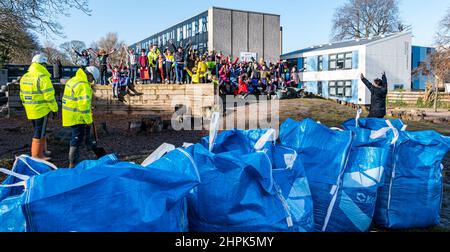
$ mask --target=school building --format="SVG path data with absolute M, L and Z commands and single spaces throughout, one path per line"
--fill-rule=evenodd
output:
M 421 62 L 426 61 L 428 49 L 420 47 L 412 46 L 412 32 L 401 32 L 374 37 L 319 45 L 285 54 L 281 56 L 281 60 L 287 60 L 290 66 L 296 65 L 299 69 L 305 68 L 300 73 L 300 79 L 307 92 L 317 94 L 327 98 L 331 98 L 362 105 L 370 104 L 370 92 L 360 80 L 361 72 L 371 81 L 381 77 L 382 72 L 386 71 L 390 91 L 397 89 L 410 90 L 424 89 L 427 78 L 423 76 L 412 77 L 412 69 Z
M 144 49 L 148 49 L 151 44 L 157 44 L 162 50 L 168 45 L 168 41 L 172 39 L 177 47 L 181 43 L 186 46 L 191 39 L 193 48 L 201 52 L 213 50 L 220 51 L 226 55 L 231 55 L 233 58 L 251 56 L 256 59 L 263 58 L 268 62 L 274 62 L 278 61 L 282 51 L 281 45 L 282 31 L 280 24 L 280 15 L 215 7 L 211 7 L 206 11 L 146 38 L 130 46 L 137 51 Z

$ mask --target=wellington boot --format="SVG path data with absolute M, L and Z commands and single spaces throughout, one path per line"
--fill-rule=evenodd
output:
M 40 139 L 33 138 L 32 140 L 31 151 L 31 156 L 34 158 L 39 158 L 40 151 L 39 147 L 40 149 Z
M 45 157 L 50 158 L 51 158 L 52 152 L 50 151 L 48 151 L 47 143 L 47 139 L 45 138 L 42 139 L 42 140 L 44 143 L 44 151 L 43 153 Z
M 46 157 L 45 158 L 44 153 L 45 144 L 41 139 L 37 139 L 33 138 L 32 145 L 31 149 L 32 157 L 35 158 L 43 160 L 48 161 L 51 159 Z

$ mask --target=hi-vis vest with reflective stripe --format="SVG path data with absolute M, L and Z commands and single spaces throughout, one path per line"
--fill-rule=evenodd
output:
M 45 67 L 37 63 L 33 63 L 29 68 L 27 73 L 21 77 L 20 84 L 20 97 L 28 118 L 29 120 L 33 120 L 41 118 L 49 114 L 51 111 L 56 112 L 58 111 L 58 107 L 57 103 L 55 99 L 55 91 L 50 78 L 50 74 Z
M 93 119 L 92 118 L 91 104 L 92 100 L 92 89 L 88 81 L 87 77 L 85 73 L 82 69 L 79 69 L 76 74 L 76 76 L 69 80 L 66 84 L 62 101 L 62 111 L 63 127 L 68 127 L 76 125 L 88 124 L 86 125 L 92 124 Z

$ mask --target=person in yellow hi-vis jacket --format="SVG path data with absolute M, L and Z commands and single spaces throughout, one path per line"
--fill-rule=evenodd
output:
M 200 82 L 200 76 L 197 72 L 197 68 L 195 66 L 192 70 L 192 72 L 187 68 L 185 67 L 186 72 L 191 76 L 192 82 L 192 84 L 199 84 Z
M 93 90 L 90 83 L 94 83 L 100 79 L 100 72 L 95 66 L 90 66 L 83 69 L 79 69 L 74 77 L 69 80 L 66 84 L 62 101 L 62 117 L 63 127 L 71 127 L 72 131 L 69 154 L 69 168 L 75 167 L 79 160 L 79 149 L 86 137 L 86 144 L 90 147 L 95 148 L 95 143 L 91 140 L 90 135 L 91 124 L 93 123 L 92 108 L 92 100 Z
M 36 54 L 33 58 L 27 73 L 20 78 L 20 98 L 25 109 L 27 118 L 32 121 L 34 131 L 31 148 L 31 153 L 32 157 L 42 159 L 49 160 L 44 154 L 46 150 L 46 141 L 45 136 L 49 113 L 52 113 L 55 118 L 58 111 L 58 105 L 55 98 L 55 91 L 51 79 L 51 75 L 46 68 L 49 59 L 43 54 Z

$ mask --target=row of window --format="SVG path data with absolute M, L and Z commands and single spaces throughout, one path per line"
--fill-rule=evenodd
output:
M 338 97 L 345 97 L 350 98 L 353 96 L 352 91 L 352 81 L 350 80 L 346 80 L 344 81 L 330 81 L 329 84 L 329 96 Z
M 197 19 L 192 22 L 186 23 L 185 24 L 173 29 L 173 30 L 153 38 L 141 44 L 141 48 L 148 48 L 151 44 L 160 46 L 158 47 L 165 46 L 171 40 L 179 42 L 179 41 L 190 38 L 208 31 L 207 25 L 208 23 L 208 16 L 204 16 Z
M 345 70 L 352 69 L 353 67 L 352 60 L 353 56 L 352 52 L 345 52 L 347 53 L 331 54 L 327 56 L 329 56 L 328 65 L 328 71 L 341 70 Z M 317 67 L 316 71 L 324 71 L 324 60 L 322 54 L 321 56 L 317 56 Z M 307 71 L 308 67 L 308 57 L 304 57 L 303 60 L 303 64 L 304 71 Z

